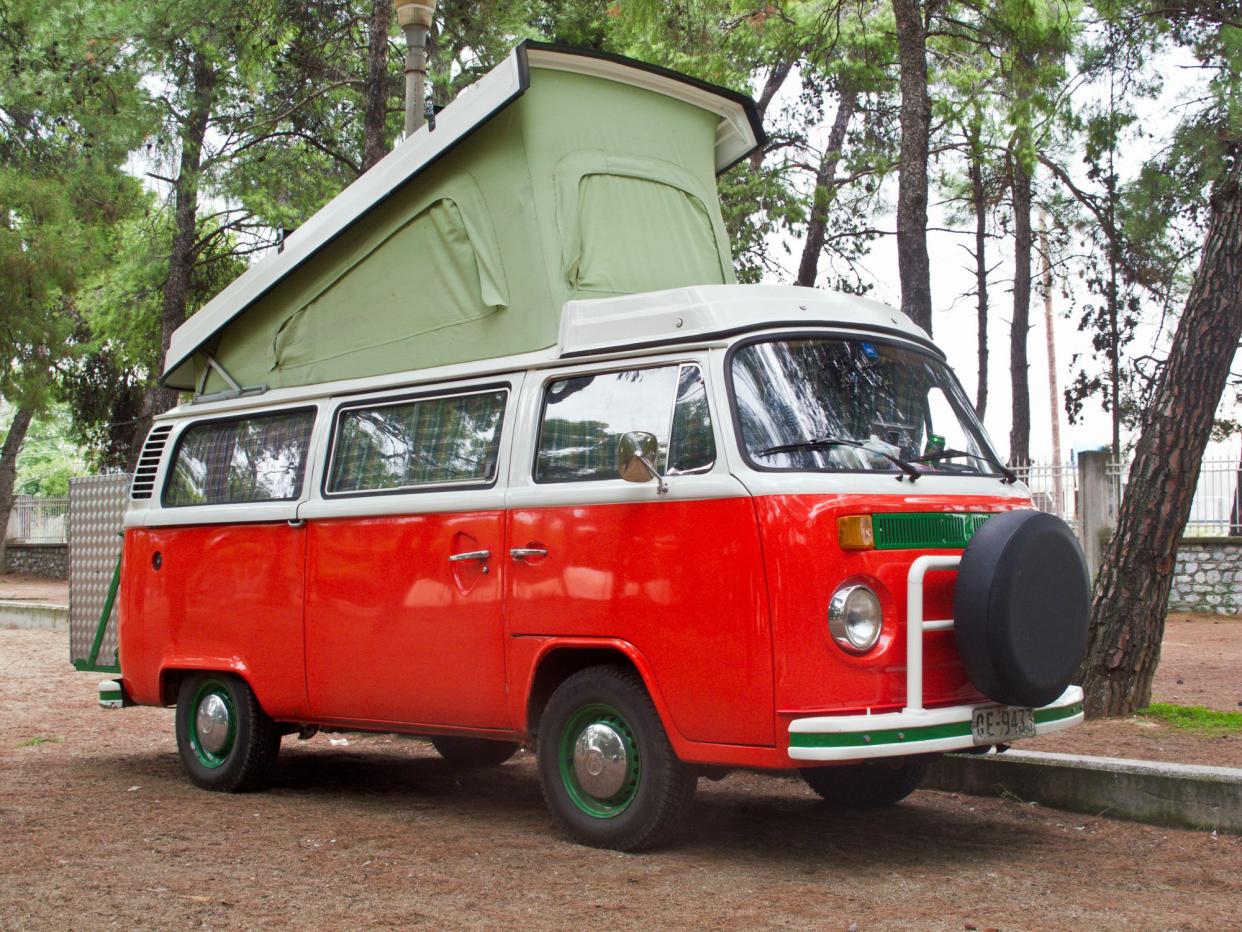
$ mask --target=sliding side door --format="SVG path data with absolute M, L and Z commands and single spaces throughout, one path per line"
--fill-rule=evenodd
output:
M 344 400 L 334 410 L 329 452 L 315 497 L 300 510 L 307 536 L 306 665 L 311 708 L 316 720 L 346 723 L 450 726 L 500 730 L 510 727 L 505 700 L 505 637 L 501 599 L 507 563 L 502 557 L 505 517 L 501 483 L 516 378 L 425 392 Z

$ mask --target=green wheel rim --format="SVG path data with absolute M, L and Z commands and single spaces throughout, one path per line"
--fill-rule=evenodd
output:
M 225 684 L 217 680 L 208 680 L 203 683 L 195 693 L 186 714 L 188 718 L 186 725 L 190 743 L 197 759 L 204 767 L 215 769 L 224 765 L 230 756 L 236 737 L 237 720 L 236 707 Z M 219 697 L 224 704 L 228 714 L 228 728 L 224 743 L 218 752 L 214 752 L 201 745 L 198 734 L 197 716 L 202 703 L 212 695 Z
M 574 712 L 561 733 L 558 751 L 558 764 L 563 785 L 571 800 L 579 810 L 594 818 L 609 819 L 618 816 L 632 804 L 639 789 L 641 774 L 641 762 L 634 733 L 628 722 L 615 708 L 603 703 L 593 703 L 581 707 Z M 617 732 L 625 746 L 628 765 L 626 779 L 620 790 L 608 798 L 599 798 L 589 793 L 580 785 L 574 767 L 574 749 L 579 736 L 593 724 L 607 725 Z

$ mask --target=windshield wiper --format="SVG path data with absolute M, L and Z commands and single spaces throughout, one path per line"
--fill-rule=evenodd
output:
M 1013 484 L 1018 481 L 1018 476 L 1002 464 L 986 457 L 955 449 L 946 449 L 927 454 L 914 459 L 914 463 L 929 463 L 956 457 L 965 457 L 992 465 L 999 469 L 1007 483 Z
M 923 474 L 911 464 L 891 454 L 868 446 L 862 442 L 841 438 L 826 437 L 798 441 L 774 446 L 757 451 L 757 455 L 767 456 L 781 453 L 843 446 L 859 449 L 883 457 L 893 463 L 914 482 Z M 902 476 L 897 476 L 899 482 Z

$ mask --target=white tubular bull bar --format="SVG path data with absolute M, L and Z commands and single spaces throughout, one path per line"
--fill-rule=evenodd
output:
M 903 712 L 917 714 L 925 712 L 923 701 L 923 643 L 925 631 L 951 630 L 954 626 L 954 620 L 924 620 L 924 585 L 927 572 L 957 568 L 961 561 L 961 555 L 943 556 L 926 555 L 917 558 L 911 565 L 908 572 L 907 593 L 907 667 L 906 684 L 907 703 Z
M 924 660 L 924 632 L 953 630 L 954 620 L 926 620 L 924 616 L 924 586 L 927 572 L 955 569 L 960 563 L 961 555 L 941 556 L 925 555 L 913 560 L 907 575 L 907 637 L 906 706 L 899 712 L 811 716 L 790 720 L 788 754 L 793 762 L 841 762 L 969 749 L 979 743 L 973 738 L 972 718 L 976 710 L 997 706 L 989 701 L 927 710 L 924 705 L 923 684 Z M 1032 711 L 1037 736 L 1069 727 L 1083 722 L 1083 694 L 1080 687 L 1071 685 L 1053 702 Z

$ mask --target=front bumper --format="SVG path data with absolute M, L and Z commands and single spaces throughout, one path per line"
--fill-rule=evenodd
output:
M 985 703 L 914 711 L 874 714 L 812 717 L 793 720 L 789 726 L 789 758 L 802 761 L 845 761 L 961 750 L 976 747 L 971 726 L 974 710 L 992 705 Z M 1079 686 L 1069 686 L 1058 699 L 1034 711 L 1036 735 L 1042 735 L 1080 724 L 1083 720 L 1083 692 Z

